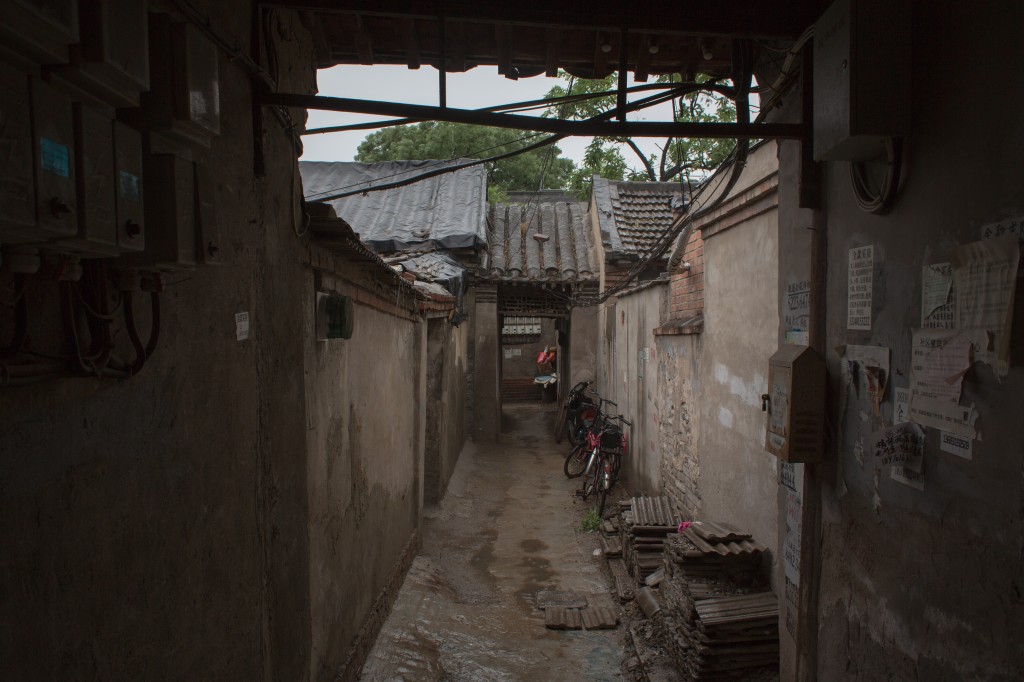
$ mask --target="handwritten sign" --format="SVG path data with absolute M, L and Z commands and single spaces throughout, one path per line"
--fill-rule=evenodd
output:
M 796 331 L 809 329 L 809 308 L 810 282 L 805 280 L 796 282 L 790 282 L 787 287 L 786 308 L 784 317 L 786 329 Z
M 922 304 L 921 315 L 923 328 L 940 328 L 949 329 L 954 327 L 953 279 L 953 268 L 949 262 L 924 266 L 922 270 Z
M 920 427 L 912 422 L 895 425 L 872 434 L 870 438 L 870 449 L 876 461 L 876 467 L 889 467 L 895 465 L 902 465 L 918 471 L 923 461 L 924 433 Z

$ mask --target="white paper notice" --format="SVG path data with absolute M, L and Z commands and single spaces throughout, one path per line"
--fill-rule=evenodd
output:
M 994 345 L 992 354 L 982 353 L 977 359 L 992 364 L 996 376 L 1005 376 L 1008 371 L 1011 328 L 1015 289 L 1020 253 L 1016 236 L 1009 234 L 1004 236 L 968 244 L 953 250 L 951 258 L 954 272 L 956 328 L 982 329 L 992 334 Z
M 870 438 L 870 446 L 872 454 L 876 461 L 876 468 L 900 465 L 913 470 L 920 470 L 923 461 L 924 433 L 914 422 L 895 425 L 872 434 Z
M 953 268 L 949 262 L 924 266 L 922 270 L 922 293 L 921 326 L 925 328 L 952 328 L 954 324 L 954 306 L 952 298 L 953 282 Z
M 236 338 L 239 342 L 249 338 L 250 328 L 250 321 L 248 312 L 235 313 Z
M 784 316 L 786 329 L 792 331 L 807 330 L 809 326 L 809 304 L 810 282 L 805 280 L 797 282 L 790 282 L 787 287 L 786 311 Z
M 911 388 L 912 398 L 921 397 L 945 400 L 956 403 L 960 398 L 963 375 L 970 369 L 975 340 L 980 344 L 988 343 L 985 335 L 970 331 L 935 329 L 913 330 L 912 339 L 911 370 Z
M 784 540 L 783 553 L 783 564 L 785 577 L 797 586 L 800 582 L 801 529 L 802 501 L 800 495 L 791 490 L 785 489 L 787 533 Z
M 978 411 L 974 405 L 964 406 L 948 401 L 929 398 L 912 396 L 910 407 L 911 420 L 921 425 L 927 426 L 954 433 L 975 440 L 977 436 L 975 425 L 978 415 Z
M 895 398 L 893 424 L 899 424 L 909 422 L 909 412 L 910 392 L 910 388 L 894 388 Z
M 891 475 L 891 479 L 922 491 L 924 490 L 924 474 L 916 472 L 901 465 L 897 465 L 892 468 Z
M 849 253 L 848 291 L 848 329 L 861 330 L 871 330 L 873 273 L 873 245 L 851 249 Z
M 944 432 L 940 432 L 940 449 L 944 451 L 969 460 L 972 460 L 972 439 L 954 433 Z

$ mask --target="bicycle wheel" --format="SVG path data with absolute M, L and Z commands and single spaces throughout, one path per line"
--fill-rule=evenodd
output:
M 573 448 L 565 459 L 563 470 L 567 478 L 575 478 L 581 475 L 585 469 L 588 452 L 584 443 L 579 443 Z
M 611 464 L 607 459 L 603 461 L 597 477 L 597 498 L 595 506 L 598 516 L 603 518 L 603 513 L 605 508 L 607 496 L 609 491 L 614 484 L 614 480 L 610 470 Z
M 601 477 L 604 467 L 604 461 L 603 457 L 599 456 L 593 464 L 593 470 L 588 473 L 584 480 L 582 494 L 583 499 L 587 498 L 592 494 L 596 494 L 600 492 L 600 483 Z
M 556 441 L 556 443 L 561 443 L 563 431 L 566 431 L 571 428 L 571 420 L 568 419 L 568 406 L 564 401 L 560 409 L 556 421 L 554 433 Z

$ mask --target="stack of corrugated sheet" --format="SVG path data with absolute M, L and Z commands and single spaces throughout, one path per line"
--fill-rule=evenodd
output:
M 629 502 L 622 505 L 621 519 L 623 556 L 626 566 L 632 576 L 639 582 L 664 565 L 665 537 L 676 533 L 680 520 L 678 515 L 672 508 L 669 497 L 633 497 Z
M 760 570 L 760 564 L 765 548 L 753 541 L 749 535 L 727 525 L 704 522 L 692 526 L 683 533 L 666 540 L 666 577 L 660 588 L 668 648 L 678 667 L 693 680 L 721 680 L 748 679 L 756 671 L 776 668 L 778 659 L 778 607 L 776 597 L 768 591 Z

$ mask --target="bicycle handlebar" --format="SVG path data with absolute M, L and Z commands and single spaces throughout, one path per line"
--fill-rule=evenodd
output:
M 633 423 L 625 418 L 623 415 L 620 414 L 615 416 L 606 416 L 606 419 L 616 420 L 620 421 L 629 426 L 632 427 Z

